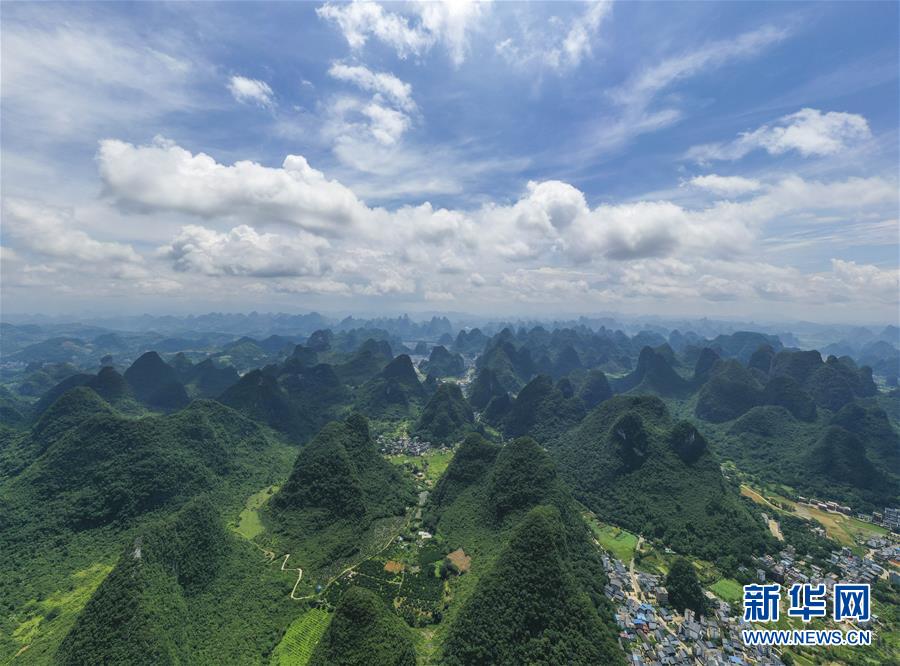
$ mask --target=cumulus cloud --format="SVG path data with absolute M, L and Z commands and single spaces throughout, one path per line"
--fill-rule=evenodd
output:
M 164 256 L 170 260 L 177 271 L 196 272 L 211 276 L 230 275 L 269 277 L 319 275 L 324 267 L 319 253 L 329 246 L 326 240 L 312 235 L 302 233 L 290 236 L 259 232 L 246 225 L 238 226 L 225 233 L 194 225 L 185 226 L 163 251 Z
M 266 82 L 237 75 L 231 77 L 228 83 L 228 88 L 235 100 L 244 103 L 253 103 L 265 107 L 269 107 L 273 105 L 274 101 L 274 95 L 272 90 Z
M 794 150 L 804 157 L 833 155 L 872 136 L 866 119 L 862 115 L 840 112 L 824 112 L 806 107 L 795 113 L 784 116 L 771 125 L 764 125 L 753 131 L 741 133 L 736 140 L 725 143 L 712 143 L 692 147 L 687 154 L 688 158 L 700 162 L 737 160 L 756 150 L 764 150 L 771 155 L 780 155 Z
M 105 271 L 109 264 L 131 263 L 138 264 L 143 260 L 130 245 L 116 242 L 106 242 L 96 240 L 83 231 L 76 228 L 76 222 L 69 212 L 22 200 L 8 199 L 4 201 L 4 235 L 13 240 L 18 248 L 43 256 L 82 262 L 89 262 L 99 270 Z
M 362 65 L 348 65 L 340 63 L 333 63 L 328 71 L 329 75 L 336 79 L 352 83 L 364 91 L 380 94 L 405 111 L 412 111 L 416 108 L 412 97 L 412 86 L 392 74 L 384 72 L 374 72 Z
M 181 212 L 208 218 L 250 217 L 260 224 L 279 222 L 322 233 L 338 233 L 365 214 L 366 208 L 349 189 L 309 166 L 305 158 L 298 155 L 288 155 L 280 168 L 266 167 L 252 161 L 239 161 L 230 166 L 217 163 L 212 157 L 203 153 L 194 154 L 165 139 L 157 138 L 151 145 L 139 146 L 113 139 L 101 141 L 97 161 L 107 193 L 122 205 L 145 209 Z
M 709 174 L 692 178 L 688 183 L 692 187 L 708 191 L 716 195 L 727 196 L 738 196 L 757 191 L 761 188 L 761 184 L 758 180 L 746 178 L 738 176 L 722 176 L 714 174 Z
M 712 302 L 777 299 L 822 304 L 853 297 L 880 303 L 893 288 L 897 272 L 837 260 L 830 271 L 810 274 L 753 260 L 763 248 L 767 229 L 808 228 L 827 235 L 837 219 L 878 226 L 898 203 L 896 184 L 879 177 L 819 181 L 790 176 L 767 182 L 708 173 L 684 184 L 712 193 L 712 199 L 690 206 L 661 198 L 589 205 L 584 193 L 565 181 L 529 181 L 519 198 L 506 204 L 489 202 L 472 209 L 438 208 L 429 203 L 388 208 L 365 206 L 347 187 L 310 168 L 301 156 L 288 156 L 280 169 L 245 161 L 228 167 L 164 141 L 137 147 L 120 142 L 105 142 L 98 159 L 111 195 L 120 203 L 146 211 L 176 212 L 204 218 L 207 224 L 184 226 L 158 254 L 173 270 L 210 278 L 253 279 L 257 285 L 284 293 L 327 294 L 407 300 L 476 297 L 488 301 L 557 302 L 568 297 L 581 302 L 613 302 L 622 298 L 661 299 L 702 299 Z M 267 222 L 278 222 L 277 229 L 261 229 Z

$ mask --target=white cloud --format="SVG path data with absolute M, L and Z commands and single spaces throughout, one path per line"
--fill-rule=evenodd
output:
M 455 2 L 430 2 L 412 3 L 406 7 L 411 17 L 385 10 L 380 3 L 358 1 L 345 4 L 327 3 L 316 10 L 319 17 L 336 24 L 352 49 L 361 50 L 371 36 L 392 48 L 402 60 L 410 55 L 420 56 L 428 52 L 437 43 L 444 44 L 453 62 L 458 65 L 464 61 L 468 50 L 468 34 L 485 11 L 486 3 L 466 0 L 460 0 Z
M 352 83 L 364 91 L 381 94 L 391 102 L 403 110 L 409 112 L 415 110 L 415 104 L 412 98 L 412 86 L 392 74 L 384 72 L 374 72 L 364 66 L 358 65 L 352 66 L 340 63 L 333 63 L 328 71 L 329 75 L 336 79 Z
M 183 228 L 168 247 L 162 248 L 164 256 L 171 261 L 176 270 L 186 272 L 196 272 L 211 276 L 229 275 L 267 277 L 318 275 L 325 269 L 319 253 L 329 246 L 326 240 L 304 233 L 287 236 L 268 233 L 259 233 L 254 229 L 245 225 L 238 226 L 225 233 L 194 225 L 190 225 Z
M 410 119 L 404 113 L 381 105 L 372 101 L 361 108 L 361 113 L 369 119 L 369 130 L 376 141 L 383 145 L 392 145 L 400 139 L 410 126 Z
M 788 34 L 787 30 L 770 26 L 766 26 L 739 35 L 734 38 L 712 42 L 701 48 L 668 58 L 653 66 L 645 69 L 625 85 L 613 91 L 611 96 L 624 106 L 645 105 L 647 101 L 677 81 L 689 78 L 705 71 L 723 66 L 730 61 L 755 55 L 767 46 L 785 39 Z
M 884 269 L 873 265 L 859 264 L 855 262 L 833 258 L 831 264 L 834 278 L 843 285 L 848 293 L 847 298 L 857 294 L 866 294 L 869 298 L 873 298 L 896 307 L 900 293 L 900 271 L 896 268 Z
M 337 24 L 351 48 L 359 50 L 363 47 L 370 36 L 377 38 L 395 49 L 399 57 L 404 58 L 411 53 L 417 55 L 427 50 L 433 42 L 432 36 L 419 28 L 410 27 L 409 21 L 406 17 L 390 12 L 386 12 L 380 4 L 373 2 L 353 2 L 345 4 L 335 4 L 327 3 L 316 10 L 319 17 Z
M 306 230 L 337 234 L 365 214 L 366 208 L 349 189 L 312 168 L 302 156 L 288 154 L 280 168 L 266 167 L 252 161 L 239 161 L 230 166 L 220 164 L 204 153 L 193 154 L 169 141 L 157 137 L 152 145 L 140 146 L 112 139 L 101 141 L 97 158 L 100 172 L 108 193 L 122 205 L 150 209 L 182 212 L 208 218 L 250 218 L 258 224 L 277 222 L 290 224 Z
M 760 189 L 761 185 L 758 180 L 735 176 L 722 176 L 714 174 L 707 174 L 709 175 L 698 176 L 691 179 L 688 184 L 696 188 L 712 192 L 713 194 L 725 196 L 738 196 L 754 192 Z
M 110 192 L 120 203 L 148 212 L 175 212 L 205 218 L 209 224 L 185 226 L 156 256 L 177 272 L 189 272 L 203 279 L 254 280 L 255 286 L 277 292 L 389 298 L 397 302 L 473 298 L 483 302 L 557 302 L 568 297 L 579 303 L 616 303 L 626 299 L 701 300 L 717 303 L 781 300 L 823 304 L 856 298 L 867 303 L 884 302 L 897 274 L 840 260 L 827 272 L 807 273 L 758 261 L 769 229 L 781 234 L 805 227 L 826 235 L 841 221 L 879 226 L 897 205 L 898 191 L 893 182 L 878 177 L 820 181 L 788 176 L 770 182 L 707 173 L 685 183 L 714 195 L 690 206 L 661 198 L 590 206 L 582 191 L 563 181 L 530 181 L 518 199 L 508 203 L 487 202 L 473 209 L 447 209 L 425 204 L 387 209 L 366 206 L 346 187 L 309 168 L 302 156 L 288 156 L 282 168 L 268 168 L 248 161 L 226 166 L 163 141 L 144 147 L 107 141 L 99 159 Z M 281 229 L 260 231 L 261 225 L 279 222 Z
M 274 95 L 272 90 L 266 82 L 241 76 L 236 75 L 231 77 L 228 84 L 228 88 L 235 100 L 244 103 L 253 103 L 265 107 L 271 107 L 274 102 Z
M 16 136 L 28 137 L 28 147 L 33 150 L 35 142 L 53 140 L 92 141 L 98 132 L 149 124 L 171 111 L 191 109 L 206 103 L 189 87 L 203 66 L 201 61 L 182 55 L 178 44 L 165 42 L 164 36 L 137 35 L 131 25 L 109 21 L 84 20 L 81 12 L 71 6 L 54 8 L 51 17 L 42 5 L 22 6 L 4 13 L 2 46 L 4 127 L 16 129 L 4 133 L 5 151 Z
M 287 279 L 277 280 L 274 285 L 274 290 L 277 292 L 297 294 L 320 294 L 332 296 L 349 296 L 353 293 L 351 287 L 345 283 L 330 279 L 292 278 L 294 279 Z M 266 286 L 262 286 L 263 291 Z
M 865 118 L 861 115 L 841 112 L 822 112 L 816 109 L 804 108 L 797 112 L 781 117 L 772 125 L 764 125 L 754 131 L 741 133 L 736 140 L 726 143 L 713 143 L 692 147 L 687 154 L 687 158 L 702 162 L 717 160 L 738 160 L 756 149 L 762 149 L 772 155 L 780 155 L 793 150 L 805 157 L 833 155 L 869 138 L 871 133 Z
M 724 66 L 730 62 L 755 56 L 766 47 L 784 40 L 790 33 L 785 29 L 767 25 L 730 39 L 711 42 L 697 49 L 668 57 L 654 65 L 643 69 L 624 84 L 612 90 L 609 97 L 620 107 L 620 115 L 601 118 L 594 133 L 585 140 L 586 150 L 591 153 L 601 150 L 615 148 L 642 134 L 659 130 L 672 125 L 681 120 L 683 113 L 670 99 L 663 108 L 653 108 L 658 97 L 675 83 Z
M 131 246 L 123 243 L 97 241 L 81 230 L 75 228 L 76 222 L 68 212 L 22 200 L 8 199 L 3 202 L 4 236 L 12 239 L 17 247 L 38 255 L 79 262 L 88 262 L 99 271 L 105 271 L 109 264 L 138 264 L 143 260 Z
M 555 16 L 549 21 L 541 20 L 542 25 L 537 29 L 528 29 L 522 37 L 518 39 L 507 37 L 496 44 L 494 51 L 511 64 L 523 68 L 529 68 L 536 63 L 556 70 L 574 69 L 587 57 L 592 54 L 592 42 L 595 38 L 603 21 L 611 12 L 612 2 L 607 0 L 599 0 L 587 3 L 583 13 L 571 19 L 566 30 L 561 29 L 562 20 Z

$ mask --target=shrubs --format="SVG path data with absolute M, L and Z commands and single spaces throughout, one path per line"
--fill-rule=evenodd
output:
M 690 609 L 699 615 L 705 613 L 705 599 L 694 566 L 686 558 L 678 558 L 672 565 L 665 581 L 665 586 L 668 592 L 669 603 L 672 608 L 681 613 L 686 609 Z
M 344 594 L 327 629 L 312 655 L 309 666 L 367 666 L 372 663 L 387 666 L 416 666 L 416 658 L 412 633 L 400 617 L 391 612 L 376 594 L 369 590 L 358 587 L 350 587 Z

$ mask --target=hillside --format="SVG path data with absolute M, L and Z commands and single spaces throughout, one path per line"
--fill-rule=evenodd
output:
M 572 485 L 575 495 L 599 516 L 648 537 L 659 539 L 675 550 L 713 560 L 729 554 L 743 560 L 767 546 L 763 527 L 741 503 L 737 490 L 723 478 L 718 461 L 699 432 L 689 422 L 674 423 L 663 401 L 653 396 L 636 397 L 618 396 L 602 404 L 588 415 L 583 422 L 553 443 L 551 449 L 559 462 L 562 475 Z
M 567 397 L 551 378 L 545 375 L 538 375 L 520 391 L 503 420 L 504 434 L 509 437 L 528 435 L 541 442 L 548 440 L 561 434 L 579 422 L 585 413 L 584 405 L 579 397 Z
M 310 666 L 366 666 L 370 664 L 389 666 L 415 666 L 417 662 L 412 632 L 400 618 L 389 610 L 378 596 L 370 590 L 358 587 L 351 587 L 344 594 L 327 629 L 318 644 L 309 662 Z
M 320 364 L 309 367 L 292 358 L 279 365 L 249 372 L 219 397 L 221 402 L 283 433 L 297 443 L 305 441 L 327 422 L 338 415 L 350 398 L 349 392 L 330 365 Z
M 817 420 L 808 422 L 798 420 L 783 407 L 761 406 L 750 410 L 735 421 L 724 424 L 716 445 L 722 456 L 734 461 L 742 470 L 795 488 L 798 493 L 807 496 L 834 498 L 859 510 L 869 510 L 895 502 L 900 494 L 900 484 L 896 475 L 889 472 L 897 467 L 890 462 L 900 447 L 897 434 L 891 427 L 884 412 L 876 408 L 867 409 L 851 402 L 829 420 L 819 416 Z
M 677 397 L 685 395 L 689 390 L 689 383 L 674 370 L 666 356 L 650 347 L 644 347 L 640 353 L 635 370 L 624 377 L 613 382 L 612 387 L 616 393 L 651 394 L 666 397 Z
M 155 352 L 151 351 L 140 356 L 124 373 L 124 379 L 137 399 L 151 408 L 165 410 L 176 410 L 187 405 L 189 399 L 184 387 L 179 381 L 175 370 L 170 366 Z
M 419 380 L 414 367 L 408 355 L 403 354 L 393 359 L 374 377 L 363 384 L 358 390 L 355 402 L 356 409 L 369 418 L 378 419 L 399 419 L 414 416 L 424 404 L 427 398 L 425 389 Z
M 233 663 L 251 660 L 272 648 L 272 634 L 288 623 L 292 609 L 276 567 L 263 567 L 253 547 L 226 531 L 211 501 L 197 499 L 163 522 L 143 529 L 127 545 L 113 569 L 97 589 L 59 646 L 54 663 L 73 665 L 91 663 L 163 664 L 194 663 L 210 660 Z M 244 621 L 252 615 L 253 622 Z
M 451 590 L 456 601 L 450 612 L 446 657 L 469 663 L 496 641 L 533 632 L 536 642 L 547 642 L 554 633 L 553 627 L 564 621 L 560 607 L 543 607 L 547 600 L 520 590 L 527 608 L 521 608 L 523 615 L 504 616 L 503 627 L 491 620 L 482 631 L 470 632 L 469 627 L 484 620 L 484 613 L 516 607 L 515 584 L 506 579 L 509 563 L 500 563 L 505 546 L 523 523 L 528 524 L 529 511 L 539 506 L 552 513 L 553 529 L 563 534 L 563 538 L 540 542 L 553 553 L 552 564 L 544 574 L 557 580 L 571 576 L 572 599 L 589 599 L 591 624 L 599 617 L 603 626 L 592 638 L 602 651 L 609 655 L 611 633 L 604 628 L 610 624 L 609 605 L 602 591 L 607 579 L 597 550 L 567 487 L 562 482 L 549 455 L 531 438 L 516 439 L 501 447 L 487 443 L 480 435 L 472 434 L 463 442 L 431 496 L 425 512 L 425 524 L 433 530 L 447 550 L 462 548 L 471 559 L 471 570 L 459 579 L 451 579 Z M 527 646 L 502 645 L 506 659 L 516 659 Z M 496 566 L 503 593 L 485 578 Z M 509 618 L 540 618 L 531 629 Z M 531 553 L 520 555 L 530 559 Z M 518 555 L 510 555 L 517 562 Z
M 465 373 L 465 363 L 463 357 L 458 353 L 449 352 L 443 345 L 437 345 L 431 349 L 429 359 L 420 363 L 420 368 L 424 374 L 439 377 L 458 377 Z
M 468 431 L 473 428 L 474 418 L 471 408 L 465 399 L 457 383 L 445 382 L 439 385 L 436 391 L 425 406 L 415 427 L 413 433 L 423 440 L 441 444 L 451 444 L 461 440 Z
M 469 388 L 468 398 L 472 407 L 478 410 L 482 410 L 486 408 L 489 402 L 495 397 L 505 396 L 507 392 L 492 369 L 488 368 L 481 368 L 477 373 Z
M 268 434 L 259 426 L 226 407 L 215 402 L 198 401 L 181 411 L 166 417 L 128 418 L 115 413 L 87 388 L 78 388 L 68 393 L 57 401 L 32 430 L 31 437 L 45 448 L 31 464 L 9 482 L 9 491 L 22 500 L 30 498 L 36 501 L 42 515 L 52 516 L 54 522 L 82 529 L 130 519 L 149 511 L 185 500 L 198 493 L 214 489 L 230 476 L 241 480 L 264 477 L 276 447 Z
M 485 574 L 453 624 L 443 648 L 443 663 L 448 665 L 481 664 L 515 665 L 522 664 L 625 664 L 624 656 L 615 644 L 613 631 L 603 621 L 587 595 L 571 572 L 567 539 L 558 510 L 551 507 L 535 507 L 523 518 L 490 570 Z
M 299 453 L 290 476 L 270 501 L 263 519 L 279 538 L 304 554 L 303 561 L 315 566 L 326 565 L 359 549 L 361 535 L 375 520 L 403 515 L 405 508 L 414 503 L 411 484 L 397 468 L 383 459 L 371 437 L 366 419 L 355 413 L 343 422 L 333 422 L 325 426 Z

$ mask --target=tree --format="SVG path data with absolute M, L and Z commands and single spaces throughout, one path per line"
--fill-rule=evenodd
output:
M 673 564 L 666 578 L 666 587 L 668 592 L 670 604 L 676 611 L 683 612 L 688 607 L 698 614 L 703 614 L 705 604 L 702 590 L 694 566 L 686 558 L 678 558 Z

